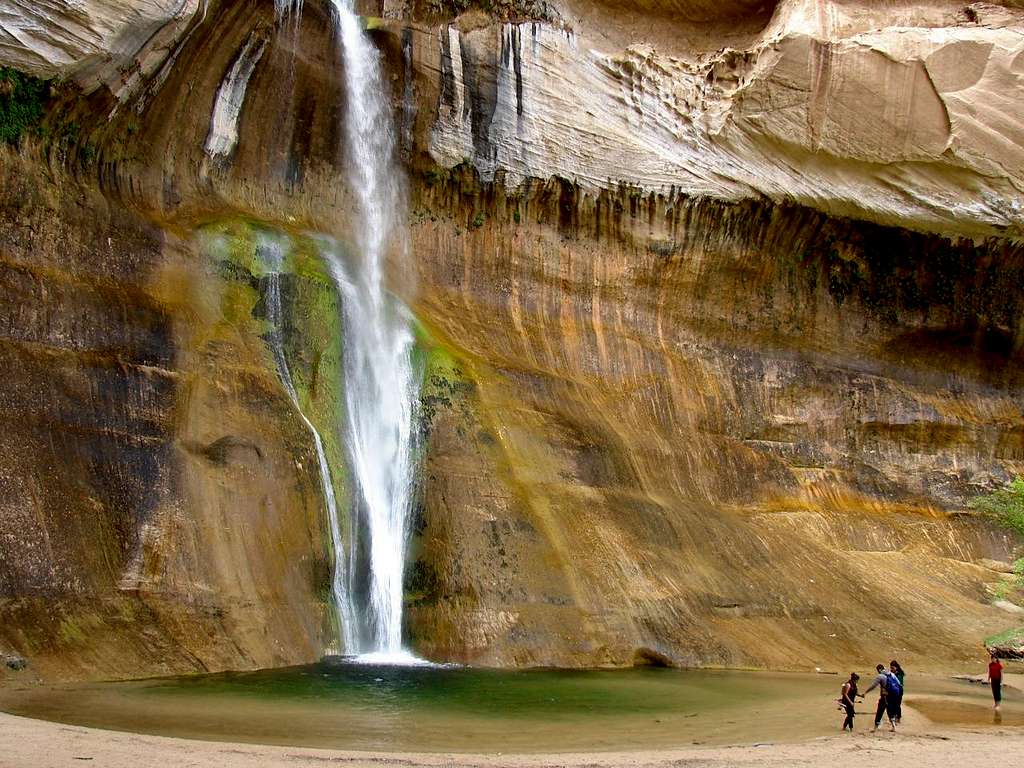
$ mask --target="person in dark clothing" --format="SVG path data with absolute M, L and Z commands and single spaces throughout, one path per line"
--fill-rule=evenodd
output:
M 855 700 L 858 695 L 858 688 L 857 683 L 859 679 L 859 675 L 855 673 L 851 673 L 849 680 L 842 686 L 840 702 L 845 710 L 846 715 L 843 725 L 844 732 L 848 728 L 852 733 L 855 714 Z
M 889 714 L 889 721 L 891 730 L 896 731 L 895 724 L 890 713 L 887 713 L 887 701 L 886 696 L 889 685 L 888 676 L 883 665 L 879 664 L 875 666 L 877 674 L 870 686 L 864 693 L 865 695 L 875 688 L 879 688 L 879 697 L 874 720 L 874 729 L 876 731 L 882 720 L 883 716 Z
M 991 685 L 995 711 L 999 712 L 1001 701 L 1001 690 L 1003 666 L 997 657 L 995 653 L 991 653 L 988 669 L 988 678 Z
M 890 663 L 890 673 L 894 675 L 897 679 L 899 684 L 898 691 L 892 690 L 887 695 L 887 707 L 893 720 L 897 725 L 900 723 L 902 714 L 902 701 L 905 690 L 905 672 L 897 661 L 893 659 Z

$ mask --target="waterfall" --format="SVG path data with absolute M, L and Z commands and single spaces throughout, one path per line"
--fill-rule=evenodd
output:
M 280 22 L 290 16 L 296 27 L 301 16 L 303 7 L 303 0 L 274 0 L 275 12 L 275 19 Z
M 281 380 L 315 442 L 335 558 L 332 591 L 345 654 L 376 662 L 424 663 L 401 648 L 404 563 L 414 486 L 414 422 L 419 383 L 412 359 L 414 341 L 409 310 L 385 288 L 385 265 L 389 251 L 404 257 L 404 192 L 401 173 L 394 163 L 395 137 L 387 86 L 383 78 L 379 54 L 363 32 L 349 0 L 330 0 L 338 37 L 347 109 L 344 129 L 345 150 L 355 204 L 353 251 L 346 259 L 333 241 L 320 238 L 321 254 L 341 298 L 346 415 L 345 440 L 353 483 L 353 506 L 346 537 L 343 533 L 321 436 L 300 408 L 282 345 L 279 270 L 272 268 L 267 287 L 267 314 L 273 328 L 272 345 Z M 274 0 L 277 21 L 290 20 L 296 34 L 303 0 Z M 268 238 L 261 246 L 267 261 L 280 267 L 280 246 Z
M 390 249 L 404 256 L 404 199 L 400 173 L 394 162 L 395 136 L 387 86 L 382 75 L 380 56 L 363 31 L 349 0 L 331 0 L 340 43 L 347 111 L 345 118 L 345 149 L 355 201 L 353 258 L 347 263 L 335 247 L 324 248 L 325 261 L 342 297 L 344 336 L 343 352 L 347 419 L 346 440 L 354 483 L 353 533 L 347 563 L 349 584 L 364 578 L 366 600 L 355 650 L 385 657 L 411 659 L 402 652 L 401 633 L 404 565 L 414 484 L 414 409 L 418 396 L 418 381 L 411 358 L 414 341 L 408 310 L 385 287 L 385 261 Z
M 266 301 L 267 319 L 271 326 L 270 335 L 270 344 L 280 379 L 297 412 L 313 439 L 317 457 L 320 480 L 327 513 L 328 523 L 336 563 L 333 573 L 331 589 L 332 599 L 343 649 L 350 652 L 355 646 L 355 615 L 344 556 L 345 549 L 335 492 L 322 439 L 319 432 L 303 411 L 294 385 L 284 349 L 283 330 L 283 318 L 281 308 L 280 273 L 283 257 L 281 242 L 262 235 L 258 244 L 263 258 L 271 269 L 267 278 Z

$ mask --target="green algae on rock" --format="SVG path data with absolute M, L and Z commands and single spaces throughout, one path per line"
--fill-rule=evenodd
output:
M 557 4 L 558 24 L 529 4 L 501 3 L 447 20 L 457 7 L 429 2 L 384 15 L 371 34 L 390 70 L 409 178 L 411 268 L 390 278 L 424 326 L 421 495 L 407 588 L 407 636 L 431 658 L 497 665 L 629 665 L 651 657 L 678 665 L 811 666 L 899 650 L 914 663 L 959 664 L 1007 620 L 991 603 L 992 564 L 1019 557 L 1021 539 L 969 508 L 969 499 L 1024 472 L 1020 211 L 1020 159 L 1013 143 L 1020 103 L 1011 87 L 1021 11 L 992 4 L 975 25 L 953 7 L 824 3 L 821 17 L 797 3 L 642 3 L 642 17 L 617 4 Z M 339 117 L 345 111 L 328 9 L 310 1 L 292 30 L 278 27 L 273 4 L 211 2 L 159 21 L 155 36 L 94 3 L 88 21 L 121 35 L 125 49 L 89 67 L 91 53 L 69 46 L 66 61 L 43 61 L 34 36 L 17 55 L 77 83 L 54 96 L 56 144 L 22 131 L 19 151 L 0 151 L 0 351 L 12 372 L 2 410 L 0 518 L 12 535 L 0 540 L 0 640 L 48 677 L 115 676 L 298 663 L 318 656 L 332 631 L 325 607 L 330 565 L 315 447 L 275 369 L 265 295 L 273 273 L 282 298 L 282 345 L 301 408 L 322 435 L 337 498 L 347 493 L 337 304 L 308 231 L 325 231 L 344 249 L 355 231 Z M 215 163 L 203 151 L 218 90 L 249 39 L 267 40 L 237 111 L 238 146 Z M 261 232 L 288 239 L 279 273 L 270 269 L 256 244 Z M 863 101 L 864 77 L 885 119 L 838 119 Z

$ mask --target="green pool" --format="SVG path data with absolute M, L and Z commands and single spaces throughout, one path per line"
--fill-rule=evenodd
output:
M 834 704 L 842 679 L 829 675 L 652 669 L 568 671 L 564 670 L 509 671 L 451 667 L 407 667 L 327 662 L 314 665 L 271 670 L 118 682 L 0 689 L 0 709 L 7 712 L 73 724 L 189 738 L 369 750 L 464 752 L 534 752 L 644 749 L 692 744 L 729 744 L 800 740 L 837 733 L 843 717 Z M 985 725 L 993 722 L 986 687 L 938 677 L 908 677 L 905 726 L 918 732 L 958 724 Z M 1018 692 L 1008 691 L 1000 725 L 1024 725 L 1024 713 Z M 874 694 L 856 723 L 859 730 L 870 729 Z

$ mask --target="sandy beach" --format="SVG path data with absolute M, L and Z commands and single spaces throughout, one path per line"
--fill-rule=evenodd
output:
M 284 768 L 308 768 L 335 765 L 354 768 L 390 766 L 412 767 L 495 768 L 499 766 L 531 768 L 628 766 L 634 768 L 673 766 L 696 768 L 703 766 L 834 766 L 848 761 L 931 768 L 978 766 L 988 768 L 1020 766 L 1024 752 L 1024 731 L 1010 728 L 938 730 L 916 733 L 860 732 L 852 736 L 841 735 L 800 743 L 705 748 L 699 747 L 657 751 L 531 755 L 499 755 L 355 752 L 176 739 L 79 727 L 0 714 L 0 768 L 59 768 L 87 764 L 109 768 L 137 768 L 144 765 L 165 768 L 194 768 L 198 766 Z

